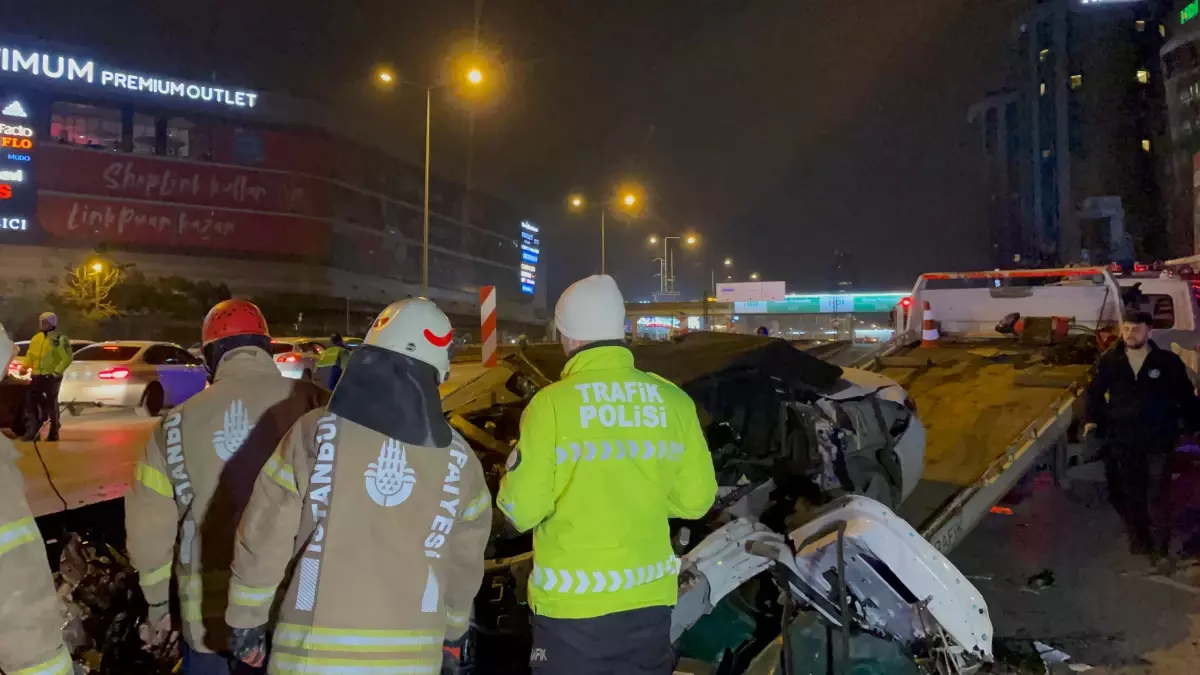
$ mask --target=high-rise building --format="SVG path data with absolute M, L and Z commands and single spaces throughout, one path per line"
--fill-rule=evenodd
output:
M 1188 242 L 1186 253 L 1200 253 L 1200 205 L 1196 200 L 1196 185 L 1200 170 L 1200 0 L 1176 0 L 1163 21 L 1167 40 L 1161 50 L 1169 133 L 1171 141 L 1170 150 L 1164 158 L 1166 196 L 1171 236 Z
M 1004 87 L 975 104 L 967 116 L 980 129 L 985 179 L 990 198 L 987 227 L 995 265 L 1103 262 L 1164 257 L 1189 245 L 1168 235 L 1157 153 L 1165 151 L 1163 81 L 1158 53 L 1165 39 L 1165 4 L 1151 0 L 1043 0 L 1033 5 L 1011 28 L 1013 54 Z

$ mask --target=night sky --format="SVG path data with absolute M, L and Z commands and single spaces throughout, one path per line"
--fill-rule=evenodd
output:
M 5 31 L 60 42 L 113 64 L 152 72 L 292 93 L 369 109 L 382 117 L 411 157 L 419 160 L 423 127 L 422 93 L 403 89 L 384 97 L 366 83 L 375 64 L 391 63 L 404 77 L 434 79 L 453 44 L 472 39 L 477 4 L 482 4 L 478 38 L 513 65 L 504 99 L 477 114 L 473 137 L 473 182 L 518 201 L 541 223 L 552 300 L 573 278 L 599 270 L 599 217 L 566 215 L 565 194 L 580 189 L 598 200 L 623 178 L 636 178 L 649 189 L 652 218 L 609 227 L 609 267 L 632 300 L 658 288 L 647 235 L 695 232 L 703 245 L 677 258 L 680 291 L 694 297 L 708 284 L 710 267 L 729 255 L 737 281 L 752 272 L 788 282 L 789 290 L 829 290 L 832 252 L 839 248 L 853 255 L 860 291 L 908 288 L 921 270 L 978 268 L 986 255 L 978 135 L 965 121 L 968 105 L 1005 81 L 1010 24 L 1030 0 L 639 0 L 244 1 L 206 0 L 152 4 L 133 0 L 58 0 L 10 8 Z M 462 181 L 468 157 L 469 119 L 462 105 L 440 98 L 435 107 L 434 172 Z

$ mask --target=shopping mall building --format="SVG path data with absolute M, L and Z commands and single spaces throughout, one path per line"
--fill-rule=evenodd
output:
M 392 300 L 421 293 L 423 168 L 387 155 L 336 121 L 334 112 L 319 105 L 240 87 L 236 82 L 203 83 L 174 79 L 169 74 L 119 68 L 82 51 L 31 40 L 0 39 L 0 288 L 6 294 L 53 289 L 66 268 L 77 265 L 93 251 L 150 276 L 178 276 L 227 284 L 235 294 L 256 297 L 274 294 L 314 296 L 314 312 L 350 308 L 366 315 Z M 496 286 L 502 331 L 532 332 L 545 323 L 545 290 L 539 279 L 539 229 L 518 206 L 484 194 L 472 193 L 470 222 L 461 221 L 463 188 L 435 177 L 430 190 L 429 291 L 463 330 L 478 322 L 479 287 Z

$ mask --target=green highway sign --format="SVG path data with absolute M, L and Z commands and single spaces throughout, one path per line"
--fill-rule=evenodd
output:
M 734 311 L 739 314 L 837 314 L 860 313 L 887 313 L 908 293 L 887 293 L 869 294 L 847 293 L 828 295 L 790 295 L 781 301 L 754 301 L 734 303 Z

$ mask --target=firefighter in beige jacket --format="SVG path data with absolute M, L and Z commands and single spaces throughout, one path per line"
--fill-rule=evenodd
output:
M 171 578 L 176 580 L 185 649 L 184 670 L 198 672 L 221 671 L 226 658 L 214 653 L 226 650 L 229 635 L 223 619 L 236 524 L 250 496 L 257 475 L 291 425 L 304 414 L 325 405 L 329 395 L 313 383 L 283 378 L 272 359 L 266 322 L 256 306 L 240 299 L 218 303 L 207 315 L 202 331 L 204 356 L 210 370 L 211 385 L 167 415 L 156 428 L 136 469 L 136 480 L 126 499 L 126 522 L 129 551 L 150 609 L 150 625 L 160 628 L 167 613 Z
M 482 580 L 485 550 L 491 525 L 491 497 L 478 458 L 441 415 L 438 387 L 448 376 L 451 327 L 445 315 L 428 299 L 409 299 L 385 308 L 351 359 L 326 410 L 309 413 L 294 426 L 260 476 L 238 532 L 227 621 L 234 629 L 233 653 L 251 664 L 261 661 L 265 629 L 273 603 L 280 611 L 269 660 L 270 673 L 369 673 L 373 675 L 436 673 L 444 666 L 454 671 L 466 636 L 472 602 Z M 290 569 L 290 581 L 280 586 Z
M 0 434 L 0 672 L 10 675 L 68 675 L 73 672 L 71 659 L 63 644 L 61 632 L 62 619 L 42 538 L 26 501 L 22 476 L 16 465 L 19 455 L 7 438 Z M 0 374 L 5 373 L 13 351 L 13 343 L 0 325 Z

